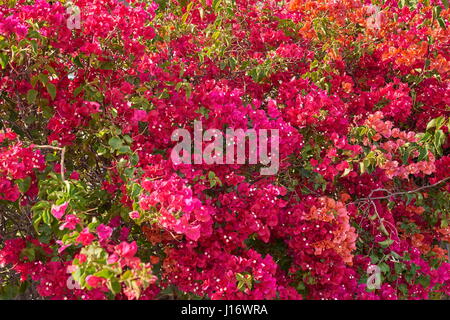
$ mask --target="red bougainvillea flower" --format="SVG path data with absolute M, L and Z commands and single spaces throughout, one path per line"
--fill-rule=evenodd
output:
M 95 237 L 91 232 L 90 234 L 89 228 L 84 228 L 80 233 L 76 240 L 76 241 L 84 246 L 86 246 L 90 244 L 95 238 Z

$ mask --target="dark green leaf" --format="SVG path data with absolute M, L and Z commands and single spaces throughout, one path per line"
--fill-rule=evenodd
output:
M 30 104 L 34 104 L 36 100 L 36 98 L 38 94 L 38 92 L 36 90 L 32 89 L 27 92 L 27 102 Z
M 48 92 L 53 100 L 55 99 L 56 95 L 56 89 L 55 85 L 54 85 L 51 83 L 47 83 L 46 87 Z

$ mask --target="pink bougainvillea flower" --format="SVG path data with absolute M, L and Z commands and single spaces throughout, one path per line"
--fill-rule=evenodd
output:
M 70 176 L 69 178 L 73 180 L 79 180 L 80 176 L 80 175 L 77 171 L 73 171 Z
M 131 243 L 129 243 L 124 241 L 117 245 L 115 251 L 120 257 L 132 258 L 136 253 L 137 251 L 137 245 L 135 241 L 134 241 Z
M 187 238 L 191 240 L 196 241 L 200 238 L 200 231 L 201 225 L 199 225 L 192 227 L 188 227 L 185 233 Z
M 120 231 L 119 240 L 122 241 L 126 241 L 129 235 L 130 231 L 130 229 L 126 227 L 123 227 Z
M 51 212 L 53 216 L 59 220 L 62 218 L 65 213 L 66 210 L 68 205 L 68 202 L 64 202 L 63 204 L 59 205 L 52 205 Z
M 86 262 L 87 258 L 88 257 L 84 254 L 78 253 L 80 254 L 76 254 L 74 257 L 74 259 L 78 259 L 79 263 L 83 263 Z
M 71 244 L 69 244 L 65 245 L 61 240 L 57 240 L 56 243 L 60 245 L 60 248 L 58 248 L 58 253 L 62 253 L 65 249 L 71 246 Z
M 97 288 L 103 286 L 103 285 L 106 281 L 106 279 L 99 277 L 91 275 L 90 275 L 86 277 L 86 283 L 93 288 Z
M 109 256 L 107 260 L 108 265 L 109 264 L 113 264 L 119 261 L 120 258 L 119 257 L 117 254 L 113 254 Z
M 138 211 L 133 211 L 129 213 L 130 218 L 135 220 L 140 218 L 140 215 Z
M 61 230 L 67 229 L 71 230 L 75 230 L 75 229 L 79 222 L 80 224 L 80 219 L 76 216 L 72 214 L 70 214 L 66 216 L 64 222 L 59 228 Z
M 113 228 L 115 228 L 119 226 L 120 226 L 121 221 L 121 217 L 119 216 L 115 216 L 117 217 L 113 217 L 110 221 L 108 225 Z
M 113 230 L 112 228 L 107 226 L 103 224 L 100 224 L 97 228 L 97 230 L 98 236 L 100 240 L 105 240 L 110 238 L 112 234 Z

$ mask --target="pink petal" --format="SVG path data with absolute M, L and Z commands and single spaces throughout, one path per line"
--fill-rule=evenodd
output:
M 65 213 L 67 206 L 68 206 L 68 202 L 66 202 L 60 205 L 52 205 L 51 212 L 54 217 L 58 219 L 58 220 L 62 218 Z

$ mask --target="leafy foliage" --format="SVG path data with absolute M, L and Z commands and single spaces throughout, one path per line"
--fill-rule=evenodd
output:
M 206 0 L 77 0 L 73 1 L 11 0 L 0 3 L 0 298 L 93 299 L 441 299 L 450 296 L 450 265 L 447 261 L 450 238 L 449 111 L 448 0 L 374 1 L 375 13 L 369 1 L 294 0 L 290 1 Z M 169 157 L 174 146 L 170 136 L 177 127 L 193 130 L 194 120 L 201 120 L 204 128 L 280 129 L 280 171 L 274 176 L 260 176 L 254 165 L 174 164 Z M 381 269 L 381 288 L 369 289 L 367 268 L 374 263 Z M 79 8 L 81 28 L 69 28 L 67 7 L 75 5 Z

